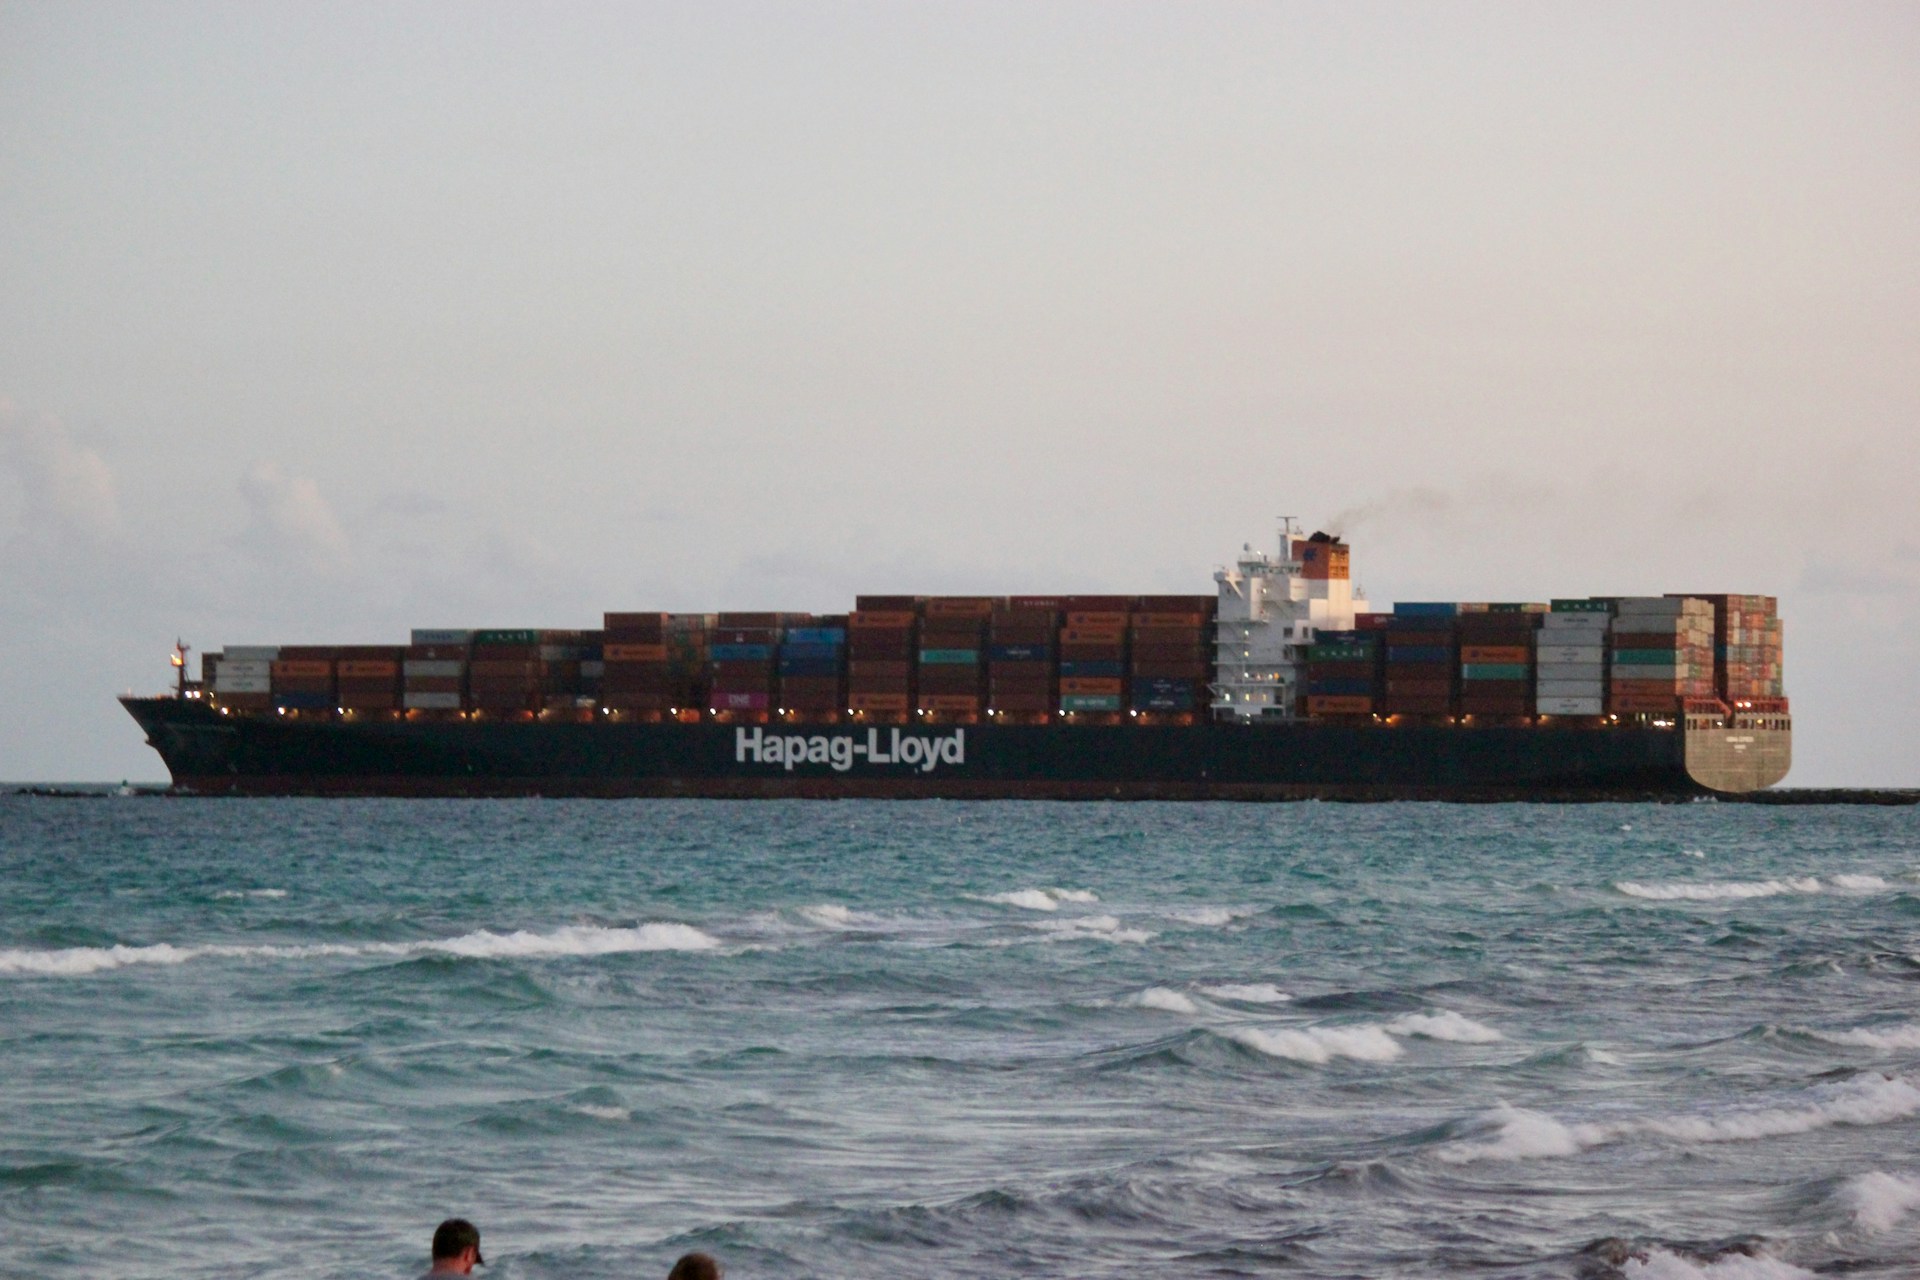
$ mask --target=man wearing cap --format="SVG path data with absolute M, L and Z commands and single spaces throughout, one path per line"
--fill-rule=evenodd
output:
M 433 1235 L 431 1249 L 432 1265 L 420 1280 L 434 1280 L 451 1275 L 462 1276 L 470 1274 L 473 1268 L 485 1264 L 481 1255 L 479 1231 L 471 1222 L 460 1218 L 450 1218 L 440 1224 Z

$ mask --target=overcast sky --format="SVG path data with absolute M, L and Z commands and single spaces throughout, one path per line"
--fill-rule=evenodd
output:
M 1782 597 L 1798 784 L 1920 785 L 1920 16 L 1915 4 L 900 3 L 878 4 L 0 4 L 0 779 L 161 779 L 165 772 L 112 695 L 163 686 L 170 643 L 398 642 L 412 626 L 595 626 L 603 609 L 846 608 L 859 592 L 1201 591 L 1242 542 L 1270 543 L 1278 514 L 1344 528 L 1373 601 L 1730 590 Z

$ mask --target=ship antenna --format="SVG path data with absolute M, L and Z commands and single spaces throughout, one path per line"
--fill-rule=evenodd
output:
M 1290 558 L 1290 542 L 1294 529 L 1294 517 L 1290 515 L 1282 515 L 1277 517 L 1280 522 L 1280 555 L 1283 560 Z
M 186 655 L 192 650 L 177 637 L 171 659 L 176 675 L 176 697 L 185 700 L 187 679 L 186 666 Z

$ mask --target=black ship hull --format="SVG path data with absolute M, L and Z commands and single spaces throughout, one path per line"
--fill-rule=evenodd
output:
M 123 698 L 181 790 L 202 794 L 283 795 L 910 798 L 994 799 L 1365 800 L 1416 799 L 1468 801 L 1667 799 L 1768 787 L 1786 773 L 1790 730 L 1608 725 L 1289 724 L 864 726 L 546 721 L 412 721 L 226 716 L 195 699 Z

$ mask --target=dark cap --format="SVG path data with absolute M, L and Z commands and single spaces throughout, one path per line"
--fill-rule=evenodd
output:
M 484 1265 L 484 1261 L 479 1252 L 480 1236 L 477 1228 L 470 1221 L 460 1218 L 450 1218 L 439 1224 L 432 1238 L 431 1257 L 437 1259 L 458 1257 L 468 1247 L 475 1249 L 475 1265 Z

